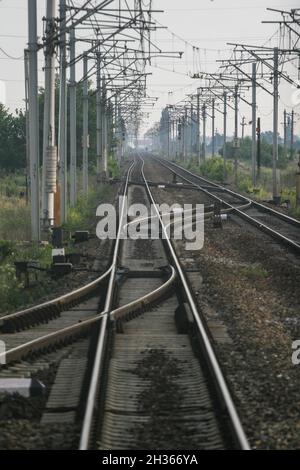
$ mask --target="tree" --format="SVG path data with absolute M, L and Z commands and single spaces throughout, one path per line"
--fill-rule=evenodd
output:
M 273 144 L 268 142 L 269 139 L 262 138 L 261 143 L 261 165 L 268 167 L 272 167 L 273 157 Z M 250 137 L 246 136 L 243 141 L 240 142 L 240 147 L 237 151 L 237 159 L 250 162 L 252 157 L 252 140 Z M 284 150 L 282 145 L 278 145 L 278 167 L 283 169 L 287 165 L 288 161 L 284 154 Z M 226 150 L 227 158 L 230 159 L 232 155 L 232 142 L 226 142 Z M 223 150 L 222 147 L 219 151 L 219 155 L 223 155 Z M 271 132 L 265 133 L 270 137 Z
M 12 171 L 26 167 L 26 121 L 24 113 L 20 110 L 16 110 L 16 116 L 11 115 L 2 103 L 0 105 L 0 168 L 8 171 Z

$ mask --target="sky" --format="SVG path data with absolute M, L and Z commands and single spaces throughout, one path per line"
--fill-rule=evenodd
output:
M 144 131 L 159 120 L 162 108 L 168 104 L 174 104 L 181 101 L 187 95 L 196 91 L 198 81 L 190 78 L 191 74 L 201 71 L 216 72 L 220 64 L 215 61 L 230 57 L 231 47 L 226 42 L 239 42 L 254 45 L 276 46 L 278 42 L 277 25 L 271 24 L 261 24 L 262 20 L 278 20 L 280 15 L 267 11 L 266 7 L 286 9 L 299 7 L 299 0 L 184 0 L 153 0 L 153 8 L 164 10 L 164 13 L 158 13 L 154 15 L 158 22 L 169 29 L 159 29 L 153 33 L 153 40 L 165 51 L 180 51 L 184 53 L 182 60 L 175 60 L 168 58 L 154 59 L 147 71 L 153 73 L 148 79 L 148 94 L 159 98 L 153 110 L 145 120 L 143 127 Z M 24 75 L 23 52 L 27 42 L 27 0 L 0 0 L 0 99 L 13 113 L 16 108 L 24 106 Z M 280 131 L 282 135 L 283 110 L 298 112 L 296 131 L 300 135 L 300 100 L 294 100 L 295 92 L 289 84 L 280 83 Z M 272 129 L 272 99 L 263 90 L 259 90 L 257 98 L 258 104 L 258 114 L 261 118 L 263 131 Z M 42 17 L 45 13 L 45 0 L 38 0 L 39 35 L 42 34 Z M 240 104 L 240 121 L 244 115 L 247 123 L 251 120 L 251 108 L 245 104 Z M 39 61 L 39 84 L 43 86 L 43 56 L 40 52 Z M 233 133 L 233 110 L 228 116 L 228 134 Z M 222 130 L 222 113 L 217 113 L 216 126 L 218 131 Z M 298 78 L 296 69 L 291 69 L 290 74 L 295 80 Z M 250 126 L 246 126 L 246 134 L 251 134 Z

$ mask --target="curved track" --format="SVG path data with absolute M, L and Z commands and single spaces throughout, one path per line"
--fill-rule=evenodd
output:
M 175 163 L 163 159 L 155 158 L 155 160 L 182 179 L 185 182 L 191 185 L 201 191 L 213 200 L 218 202 L 222 207 L 227 208 L 236 215 L 283 244 L 298 254 L 300 254 L 300 221 L 297 220 L 266 206 L 237 193 L 195 174 Z M 241 207 L 242 203 L 246 206 Z
M 111 289 L 108 293 L 105 310 L 107 321 L 104 329 L 100 335 L 81 437 L 80 449 L 97 448 L 103 449 L 190 448 L 200 449 L 249 448 L 243 429 L 202 320 L 193 299 L 189 286 L 167 233 L 143 171 L 144 163 L 141 158 L 132 171 L 134 181 L 142 181 L 145 187 L 130 185 L 128 194 L 130 203 L 143 203 L 154 207 L 164 236 L 163 240 L 125 239 L 118 254 L 120 279 L 117 288 L 117 294 Z M 175 271 L 177 277 L 176 292 L 165 290 L 164 296 L 158 295 L 161 285 L 174 284 Z M 133 313 L 130 304 L 138 298 L 139 309 Z M 128 227 L 128 219 L 124 225 Z
M 7 365 L 0 370 L 2 375 L 32 366 L 40 355 L 60 348 L 93 332 L 97 334 L 96 345 L 92 357 L 87 390 L 82 397 L 85 405 L 79 449 L 98 448 L 104 449 L 179 448 L 212 449 L 234 448 L 248 449 L 249 445 L 202 319 L 197 309 L 190 289 L 164 225 L 143 171 L 144 161 L 140 159 L 129 167 L 122 193 L 132 203 L 143 203 L 148 207 L 153 205 L 164 239 L 123 239 L 124 231 L 132 220 L 127 218 L 125 198 L 119 214 L 118 232 L 111 264 L 108 270 L 94 282 L 63 297 L 5 317 L 0 325 L 8 345 L 6 356 Z M 103 310 L 99 312 L 99 291 L 101 289 Z M 130 184 L 130 179 L 139 180 L 142 185 Z M 88 344 L 83 349 L 86 355 Z M 77 386 L 82 387 L 81 381 Z

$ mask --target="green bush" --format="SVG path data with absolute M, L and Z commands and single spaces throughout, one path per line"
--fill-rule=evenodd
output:
M 48 268 L 52 261 L 52 246 L 50 245 L 41 246 L 36 243 L 26 246 L 18 247 L 13 252 L 10 258 L 12 262 L 21 261 L 38 261 L 42 267 Z
M 113 191 L 112 186 L 108 185 L 99 185 L 96 190 L 89 189 L 88 196 L 81 194 L 78 198 L 77 205 L 73 208 L 69 208 L 67 221 L 64 225 L 65 229 L 70 231 L 79 230 L 86 230 L 90 229 L 93 225 L 95 221 L 95 212 L 97 207 L 103 200 L 107 201 Z
M 14 247 L 13 243 L 7 240 L 0 240 L 0 261 L 4 260 L 7 257 L 13 253 L 13 249 Z
M 0 310 L 1 313 L 15 310 L 28 304 L 34 303 L 34 302 L 52 291 L 52 286 L 46 273 L 39 273 L 38 282 L 33 284 L 28 289 L 24 289 L 23 281 L 16 278 L 14 262 L 17 261 L 38 261 L 42 267 L 47 268 L 51 262 L 51 246 L 40 246 L 37 244 L 19 247 L 14 246 L 5 259 L 0 265 L 0 299 L 1 297 Z
M 21 192 L 25 194 L 26 187 L 25 189 L 25 175 L 21 172 L 17 172 L 13 174 L 1 174 L 0 179 L 0 194 L 7 197 L 19 197 Z
M 300 207 L 292 207 L 289 212 L 292 217 L 300 219 Z
M 253 186 L 252 179 L 248 176 L 243 176 L 239 178 L 238 179 L 238 189 L 244 192 L 248 193 L 252 193 L 253 191 Z
M 17 198 L 0 198 L 0 239 L 10 240 L 21 241 L 30 239 L 30 210 L 29 206 L 26 206 L 24 201 Z
M 218 157 L 215 157 L 208 159 L 203 163 L 200 166 L 200 174 L 218 182 L 224 182 L 224 163 L 222 158 Z M 227 175 L 231 175 L 233 171 L 232 163 L 228 162 L 227 161 L 226 166 Z
M 8 264 L 0 265 L 0 292 L 1 304 L 0 308 L 2 312 L 4 312 L 18 305 L 20 301 L 21 291 L 23 291 L 23 287 L 21 282 L 16 279 L 15 273 L 15 269 L 13 265 L 6 263 Z
M 4 313 L 17 310 L 27 305 L 32 304 L 44 296 L 53 292 L 53 286 L 47 275 L 42 273 L 39 276 L 39 281 L 31 285 L 31 287 L 27 289 L 24 288 L 23 282 L 17 279 L 15 273 L 15 267 L 11 264 L 8 263 L 0 265 L 0 296 L 1 300 L 0 307 L 0 313 Z
M 117 178 L 120 177 L 120 170 L 117 162 L 116 159 L 111 156 L 110 156 L 108 160 L 108 169 L 109 173 L 113 178 Z
M 248 277 L 252 279 L 263 279 L 268 277 L 268 273 L 266 269 L 262 266 L 262 264 L 258 262 L 248 266 L 241 268 L 242 273 Z

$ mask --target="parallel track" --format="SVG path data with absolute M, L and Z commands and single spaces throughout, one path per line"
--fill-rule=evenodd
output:
M 9 345 L 6 355 L 7 366 L 1 369 L 5 375 L 11 368 L 20 367 L 33 357 L 60 347 L 88 335 L 93 331 L 98 331 L 97 343 L 93 357 L 88 390 L 84 399 L 86 404 L 82 425 L 79 449 L 100 448 L 106 449 L 155 447 L 160 448 L 167 446 L 176 449 L 184 447 L 211 449 L 230 448 L 249 449 L 248 443 L 229 391 L 215 355 L 213 348 L 172 244 L 168 237 L 156 204 L 143 171 L 144 162 L 140 159 L 129 168 L 122 194 L 130 196 L 132 202 L 153 203 L 165 240 L 122 240 L 122 229 L 128 224 L 123 203 L 119 217 L 118 233 L 111 266 L 99 279 L 77 291 L 50 302 L 5 317 L 0 325 Z M 168 393 L 168 387 L 175 387 L 173 408 L 156 392 L 151 394 L 151 388 L 160 385 L 160 381 L 165 381 L 165 388 L 159 392 Z M 104 281 L 105 293 L 104 309 L 99 314 L 99 301 L 97 294 Z M 152 416 L 145 404 L 146 396 L 151 396 L 156 411 Z M 144 187 L 129 185 L 132 172 L 137 174 Z M 146 365 L 148 361 L 156 373 L 149 379 Z M 160 429 L 161 442 L 157 442 L 157 424 Z
M 201 191 L 213 200 L 218 202 L 221 206 L 229 209 L 236 215 L 270 236 L 298 254 L 300 254 L 300 221 L 288 216 L 273 209 L 206 179 L 195 174 L 175 163 L 164 159 L 154 158 L 154 160 L 175 174 L 187 183 Z M 240 208 L 241 204 L 245 204 L 245 208 Z
M 119 258 L 119 270 L 127 272 L 119 286 L 117 299 L 113 287 L 109 290 L 104 313 L 106 320 L 102 324 L 81 437 L 80 449 L 96 448 L 109 449 L 173 448 L 179 449 L 184 447 L 216 449 L 233 447 L 247 450 L 249 446 L 237 413 L 202 320 L 176 254 L 167 233 L 143 171 L 144 162 L 140 158 L 141 170 L 134 168 L 134 181 L 140 179 L 144 184 L 144 188 L 132 184 L 129 189 L 130 201 L 154 206 L 165 240 L 124 240 L 120 252 L 115 253 L 115 259 Z M 167 387 L 175 387 L 173 397 L 179 399 L 178 408 L 173 408 Z M 176 293 L 165 288 L 162 296 L 157 293 L 164 286 L 173 284 L 177 273 Z M 162 266 L 173 273 L 168 277 L 169 281 L 163 281 L 160 274 Z M 130 304 L 138 297 L 139 310 L 133 314 Z M 120 224 L 118 236 L 122 233 Z M 111 276 L 112 285 L 116 279 Z M 176 369 L 173 374 L 172 367 Z

